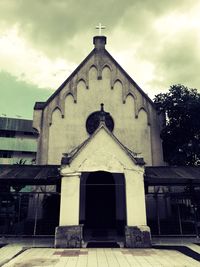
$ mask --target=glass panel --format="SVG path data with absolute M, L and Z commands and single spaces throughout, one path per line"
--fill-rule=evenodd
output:
M 17 193 L 9 192 L 0 194 L 0 235 L 54 235 L 55 231 L 55 227 L 58 226 L 59 220 L 60 201 L 60 197 L 59 193 L 43 193 L 39 192 L 31 193 Z
M 151 230 L 152 235 L 197 235 L 199 231 L 200 221 L 200 203 L 199 188 L 189 188 L 186 186 L 167 186 L 167 191 L 165 187 L 159 187 L 158 191 L 153 193 L 152 189 L 146 196 L 147 222 Z

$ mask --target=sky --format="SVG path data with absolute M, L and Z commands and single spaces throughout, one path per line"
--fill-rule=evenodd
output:
M 39 101 L 45 101 L 60 85 L 93 49 L 93 37 L 99 33 L 94 27 L 100 23 L 107 26 L 103 33 L 107 38 L 106 49 L 145 92 L 153 99 L 155 95 L 167 91 L 172 84 L 182 84 L 190 88 L 200 88 L 200 0 L 194 0 L 111 0 L 18 0 L 0 0 L 0 116 L 28 118 L 32 119 L 34 102 Z

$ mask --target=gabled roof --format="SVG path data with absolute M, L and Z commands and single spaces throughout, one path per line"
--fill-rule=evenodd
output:
M 66 165 L 70 164 L 73 160 L 84 148 L 97 134 L 102 128 L 107 132 L 107 134 L 111 136 L 111 137 L 122 149 L 136 165 L 141 165 L 142 167 L 145 163 L 143 159 L 144 158 L 138 158 L 134 152 L 130 150 L 120 142 L 116 136 L 107 128 L 104 122 L 101 122 L 99 126 L 93 134 L 87 139 L 77 147 L 74 149 L 69 153 L 64 154 L 64 156 L 62 159 L 61 164 Z
M 129 75 L 119 64 L 110 54 L 105 48 L 101 49 L 101 51 L 98 50 L 100 49 L 94 48 L 89 54 L 78 66 L 71 74 L 60 86 L 48 99 L 46 102 L 36 102 L 34 109 L 36 110 L 39 109 L 43 109 L 47 106 L 49 102 L 51 102 L 54 97 L 58 94 L 60 93 L 60 92 L 66 85 L 78 72 L 92 56 L 99 53 L 99 52 L 108 57 L 119 69 L 123 74 L 137 89 L 153 106 L 154 104 L 153 102 L 149 97 L 138 85 Z M 105 38 L 107 37 L 102 36 L 99 36 L 99 38 Z M 96 38 L 95 36 L 94 39 Z

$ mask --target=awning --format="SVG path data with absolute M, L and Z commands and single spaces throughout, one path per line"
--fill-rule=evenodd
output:
M 59 171 L 60 165 L 16 165 L 18 164 L 12 165 L 6 165 L 0 164 L 0 183 L 3 183 L 2 182 L 11 184 L 14 183 L 38 184 L 51 184 L 56 183 L 56 181 L 60 178 L 60 174 Z
M 186 166 L 182 167 L 166 166 L 157 166 L 155 167 L 145 167 L 145 171 L 144 178 L 145 182 L 149 184 L 150 185 L 171 185 L 190 184 L 200 184 L 200 167 L 192 167 Z
M 60 165 L 16 165 L 18 164 L 10 165 L 0 164 L 0 183 L 5 183 L 14 184 L 18 183 L 31 184 L 55 184 L 60 178 Z M 172 185 L 191 184 L 195 184 L 200 185 L 200 167 L 181 167 L 161 166 L 156 167 L 145 167 L 144 180 L 148 185 Z

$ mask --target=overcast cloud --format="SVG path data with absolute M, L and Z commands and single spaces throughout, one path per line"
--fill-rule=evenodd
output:
M 117 0 L 98 1 L 88 0 L 0 0 L 0 90 L 1 94 L 0 103 L 0 114 L 5 113 L 9 116 L 19 115 L 31 118 L 34 101 L 42 101 L 55 90 L 74 69 L 89 53 L 93 48 L 92 39 L 97 33 L 94 27 L 100 22 L 107 26 L 104 33 L 107 37 L 107 49 L 120 64 L 151 98 L 156 94 L 166 91 L 170 85 L 180 83 L 190 87 L 200 89 L 200 54 L 199 50 L 200 44 L 200 0 L 127 0 L 123 1 Z M 24 102 L 19 104 L 13 101 L 9 111 L 5 107 L 3 103 L 8 102 L 8 95 L 15 99 L 20 96 Z M 32 102 L 26 100 L 31 91 Z

